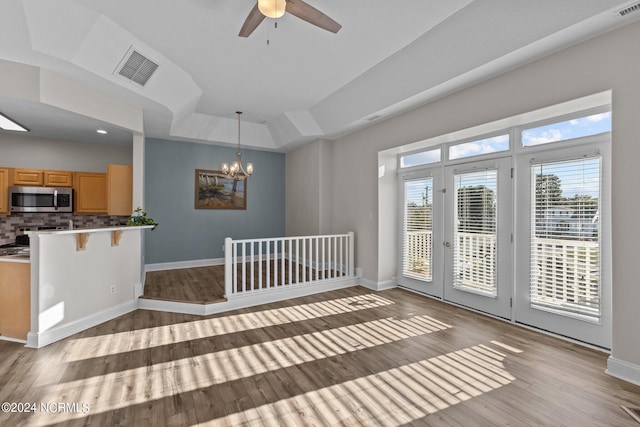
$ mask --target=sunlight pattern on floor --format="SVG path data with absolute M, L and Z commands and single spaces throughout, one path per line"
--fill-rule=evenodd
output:
M 400 426 L 506 385 L 516 380 L 503 366 L 504 355 L 484 345 L 478 345 L 375 374 L 331 386 L 279 401 L 272 404 L 237 412 L 227 418 L 231 425 L 240 425 L 244 423 L 261 422 L 267 425 L 282 425 L 282 417 L 277 414 L 289 414 L 293 425 L 311 425 L 320 423 L 324 425 L 342 425 L 347 422 L 356 425 L 377 425 Z M 214 425 L 214 422 L 199 425 Z M 379 411 L 381 407 L 385 408 L 384 412 Z
M 79 360 L 137 350 L 151 348 L 174 343 L 267 327 L 369 309 L 394 304 L 390 300 L 374 294 L 365 294 L 350 297 L 293 306 L 218 317 L 151 328 L 138 329 L 132 332 L 124 332 L 109 334 L 108 339 L 102 336 L 72 339 L 67 347 L 68 351 L 68 360 Z
M 451 327 L 428 316 L 416 316 L 406 319 L 388 318 L 265 342 L 152 365 L 110 373 L 85 379 L 61 383 L 46 390 L 48 396 L 76 396 L 77 401 L 91 402 L 92 411 L 103 411 L 140 403 L 150 399 L 159 399 L 167 396 L 167 384 L 162 381 L 169 376 L 177 381 L 172 386 L 172 393 L 182 393 L 293 366 L 443 330 Z M 155 378 L 156 383 L 148 384 L 144 378 Z M 139 396 L 130 399 L 126 396 Z

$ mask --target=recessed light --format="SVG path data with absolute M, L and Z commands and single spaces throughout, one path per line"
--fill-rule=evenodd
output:
M 7 130 L 15 131 L 28 132 L 29 130 L 14 121 L 1 113 L 0 114 L 0 129 Z
M 109 133 L 107 131 L 102 129 L 98 129 L 96 132 L 100 134 L 105 134 Z

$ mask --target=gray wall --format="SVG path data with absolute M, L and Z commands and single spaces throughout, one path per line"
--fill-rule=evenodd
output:
M 332 143 L 326 140 L 317 140 L 286 154 L 286 159 L 286 232 L 287 236 L 331 234 L 332 200 L 332 175 L 331 171 L 332 165 L 331 151 Z
M 636 268 L 640 229 L 637 225 L 637 213 L 640 209 L 640 198 L 628 196 L 637 194 L 637 183 L 640 179 L 638 129 L 640 114 L 640 55 L 635 54 L 640 36 L 640 23 L 635 23 L 567 49 L 495 78 L 468 88 L 335 141 L 333 145 L 333 231 L 352 230 L 356 232 L 356 265 L 363 268 L 363 277 L 374 282 L 383 282 L 392 278 L 378 271 L 378 257 L 383 246 L 396 243 L 380 241 L 379 229 L 397 225 L 378 222 L 378 152 L 384 150 L 512 116 L 611 89 L 613 94 L 612 165 L 613 317 L 612 357 L 640 367 L 640 335 L 636 332 L 640 321 L 640 285 Z M 296 195 L 292 190 L 287 197 Z
M 154 231 L 145 232 L 145 263 L 150 264 L 220 258 L 225 257 L 222 248 L 226 236 L 234 239 L 285 236 L 285 167 L 284 154 L 243 149 L 243 163 L 253 162 L 255 171 L 247 182 L 247 210 L 219 210 L 195 209 L 195 169 L 220 170 L 221 162 L 234 160 L 236 149 L 188 142 L 179 142 L 147 138 L 145 142 L 145 211 L 161 225 Z
M 6 133 L 8 134 L 0 134 L 0 167 L 7 167 L 96 172 L 105 173 L 108 164 L 132 164 L 132 145 L 125 146 L 108 144 L 77 142 L 73 142 L 51 139 L 46 139 Z

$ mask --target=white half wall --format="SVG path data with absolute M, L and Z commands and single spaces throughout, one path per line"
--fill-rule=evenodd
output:
M 136 289 L 140 289 L 141 267 L 140 261 L 142 229 L 132 228 L 123 232 L 117 246 L 112 246 L 112 233 L 107 231 L 93 232 L 88 234 L 89 238 L 85 250 L 76 250 L 76 234 L 35 233 L 31 235 L 31 328 L 27 338 L 27 346 L 38 348 L 138 308 Z

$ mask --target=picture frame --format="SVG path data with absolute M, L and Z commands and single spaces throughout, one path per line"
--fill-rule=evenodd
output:
M 225 209 L 246 210 L 247 180 L 235 179 L 227 177 L 222 171 L 197 169 L 195 171 L 195 209 Z

